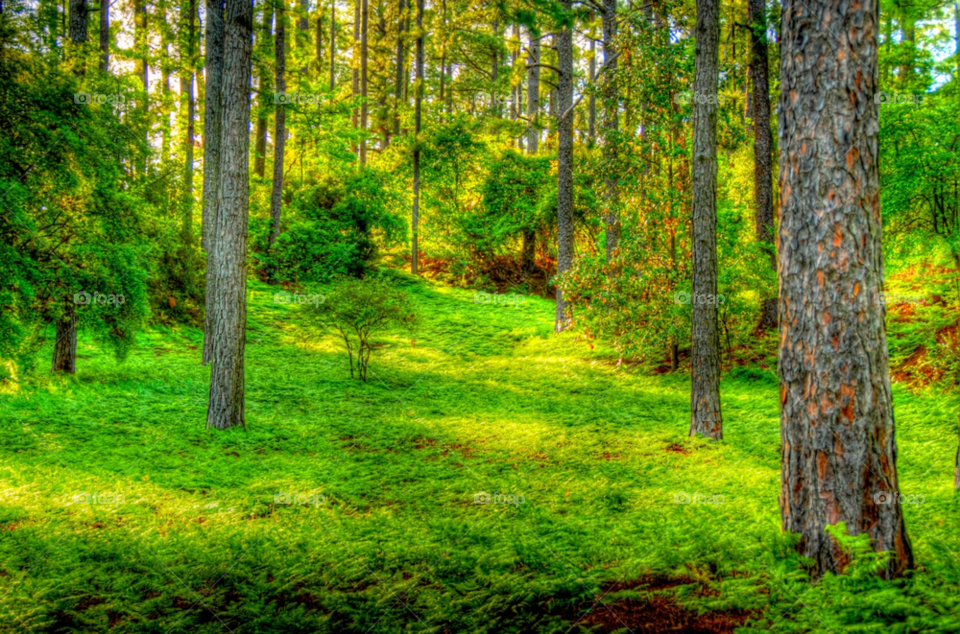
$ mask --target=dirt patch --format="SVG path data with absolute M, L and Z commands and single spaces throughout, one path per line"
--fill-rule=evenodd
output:
M 688 455 L 692 452 L 681 444 L 675 443 L 669 443 L 664 449 L 664 451 L 672 453 L 677 453 L 683 455 Z
M 674 597 L 660 594 L 680 586 L 696 583 L 693 579 L 681 577 L 669 577 L 661 575 L 647 575 L 631 581 L 611 584 L 603 588 L 603 593 L 585 616 L 580 619 L 579 624 L 600 632 L 612 632 L 626 628 L 629 632 L 642 633 L 681 632 L 689 634 L 723 634 L 732 633 L 754 615 L 744 611 L 719 611 L 700 614 L 682 607 Z M 650 596 L 639 599 L 616 600 L 609 596 L 615 592 L 634 589 L 651 592 Z

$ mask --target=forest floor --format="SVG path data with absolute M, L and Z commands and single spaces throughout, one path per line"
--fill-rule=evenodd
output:
M 811 584 L 789 538 L 780 534 L 778 387 L 772 371 L 738 367 L 722 383 L 725 440 L 717 444 L 689 439 L 689 377 L 617 366 L 613 352 L 572 334 L 552 334 L 553 304 L 532 296 L 519 306 L 474 303 L 473 292 L 407 281 L 423 317 L 417 333 L 386 335 L 373 357 L 368 384 L 350 379 L 346 357 L 335 339 L 306 330 L 295 305 L 276 304 L 269 286 L 250 284 L 246 368 L 247 429 L 221 432 L 204 429 L 209 370 L 200 365 L 201 333 L 196 329 L 150 330 L 123 364 L 81 335 L 76 377 L 37 377 L 19 391 L 0 396 L 0 632 L 559 632 L 762 632 L 960 632 L 960 508 L 952 488 L 957 401 L 934 392 L 895 388 L 899 472 L 906 520 L 919 567 L 913 578 L 887 583 L 868 572 L 870 557 L 858 558 L 850 574 Z

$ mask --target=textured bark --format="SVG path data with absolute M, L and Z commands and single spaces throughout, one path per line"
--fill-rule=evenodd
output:
M 360 30 L 361 6 L 362 0 L 354 0 L 354 14 L 353 29 L 354 41 L 352 49 L 352 94 L 354 106 L 352 109 L 352 126 L 356 129 L 359 125 L 359 108 L 356 106 L 357 102 L 357 98 L 360 93 Z M 354 152 L 359 153 L 358 146 L 354 145 Z
M 69 36 L 74 44 L 81 44 L 87 42 L 88 14 L 86 0 L 69 0 Z
M 134 14 L 135 44 L 138 50 L 142 55 L 137 62 L 138 73 L 141 77 L 145 93 L 149 93 L 149 40 L 148 25 L 147 0 L 134 0 Z
M 572 25 L 566 24 L 555 36 L 558 58 L 557 118 L 558 144 L 558 274 L 562 275 L 571 268 L 573 263 L 574 231 L 573 202 L 573 152 L 574 132 L 572 108 L 573 104 L 573 40 Z M 569 319 L 565 313 L 567 308 L 562 291 L 558 286 L 556 293 L 556 307 L 555 332 L 561 332 L 569 325 Z M 572 0 L 560 0 L 568 18 L 572 8 Z
M 776 250 L 772 247 L 774 227 L 772 176 L 772 136 L 770 128 L 770 108 L 766 9 L 765 0 L 748 0 L 749 21 L 751 30 L 751 63 L 750 68 L 753 86 L 752 101 L 754 136 L 754 152 L 755 214 L 756 236 L 758 242 L 769 246 L 764 249 L 769 253 L 770 266 L 776 271 Z M 763 297 L 761 309 L 760 327 L 764 329 L 774 328 L 777 324 L 777 297 Z
M 64 313 L 56 323 L 56 337 L 54 348 L 51 371 L 72 374 L 76 373 L 77 320 L 76 306 L 71 297 L 65 305 Z
M 210 251 L 216 212 L 217 191 L 219 182 L 220 123 L 224 33 L 223 26 L 223 0 L 206 0 L 206 9 L 207 21 L 205 33 L 205 75 L 204 128 L 204 198 L 202 224 L 202 245 L 205 250 Z
M 722 439 L 722 422 L 719 389 L 719 365 L 717 319 L 716 192 L 717 170 L 716 131 L 717 115 L 719 18 L 719 0 L 697 0 L 693 128 L 693 209 L 692 214 L 693 254 L 691 388 L 691 417 L 690 436 L 699 435 L 716 440 Z
M 899 503 L 895 437 L 885 325 L 878 156 L 877 55 L 878 7 L 876 0 L 853 4 L 837 0 L 786 0 L 783 9 L 780 121 L 780 182 L 779 277 L 782 474 L 780 502 L 783 530 L 801 534 L 800 553 L 815 560 L 818 573 L 842 570 L 848 558 L 823 528 L 844 521 L 851 534 L 868 533 L 875 549 L 893 552 L 883 575 L 890 578 L 913 566 L 913 558 Z
M 100 70 L 103 72 L 109 72 L 110 52 L 110 13 L 109 9 L 110 5 L 109 1 L 105 0 L 101 0 L 99 8 L 99 18 L 100 22 L 99 39 L 100 61 Z
M 284 175 L 284 166 L 285 144 L 287 134 L 285 123 L 285 100 L 281 99 L 276 105 L 275 120 L 274 151 L 274 165 L 271 202 L 271 230 L 268 241 L 268 245 L 271 249 L 279 236 L 282 206 L 282 198 Z M 277 94 L 282 96 L 286 91 L 285 73 L 285 42 L 286 38 L 284 1 L 280 0 L 276 6 L 275 67 L 275 78 Z
M 604 132 L 603 159 L 607 167 L 604 171 L 605 195 L 607 210 L 605 221 L 606 258 L 608 262 L 613 259 L 620 242 L 621 227 L 618 210 L 619 200 L 619 191 L 616 171 L 616 138 L 619 127 L 619 98 L 616 80 L 617 65 L 615 45 L 617 30 L 617 18 L 616 14 L 617 0 L 603 0 L 602 25 L 605 74 L 603 97 L 604 101 Z
M 360 161 L 362 165 L 366 165 L 367 157 L 367 148 L 366 133 L 368 126 L 368 44 L 369 40 L 368 36 L 369 4 L 368 0 L 361 0 L 361 23 L 360 88 L 361 97 L 360 112 L 360 126 L 361 130 L 360 149 Z
M 210 362 L 211 318 L 213 310 L 212 302 L 215 295 L 214 276 L 209 273 L 216 265 L 215 243 L 218 194 L 220 179 L 221 106 L 224 45 L 224 17 L 222 0 L 206 0 L 207 22 L 205 36 L 206 53 L 204 119 L 204 159 L 202 229 L 201 245 L 207 255 L 207 270 L 205 296 L 205 333 L 203 355 L 203 364 Z
M 253 18 L 252 3 L 248 0 L 228 0 L 226 5 L 222 93 L 221 182 L 218 192 L 217 237 L 215 248 L 218 256 L 212 270 L 207 273 L 216 278 L 211 324 L 211 383 L 206 426 L 221 429 L 245 425 L 244 410 L 244 357 L 246 318 L 246 253 L 249 189 L 248 177 L 250 106 Z
M 269 66 L 265 63 L 260 63 L 258 68 L 259 84 L 256 132 L 255 137 L 255 159 L 254 172 L 262 179 L 265 175 L 268 128 L 268 105 L 273 98 L 272 91 L 272 82 L 269 75 Z M 265 2 L 263 8 L 263 20 L 261 34 L 261 51 L 265 54 L 269 49 L 272 42 L 273 2 Z
M 415 128 L 413 164 L 414 177 L 413 192 L 411 273 L 418 274 L 419 244 L 418 245 L 420 190 L 420 140 L 422 109 L 422 100 L 424 84 L 424 38 L 425 34 L 423 28 L 424 0 L 416 0 L 417 4 L 416 76 L 415 93 Z

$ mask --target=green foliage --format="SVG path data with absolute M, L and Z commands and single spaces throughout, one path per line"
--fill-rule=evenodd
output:
M 369 276 L 363 279 L 345 278 L 337 281 L 320 301 L 312 303 L 310 313 L 312 320 L 321 327 L 339 333 L 349 358 L 351 378 L 355 376 L 354 358 L 356 357 L 356 377 L 363 382 L 367 381 L 370 358 L 375 346 L 374 338 L 391 328 L 413 329 L 417 321 L 416 309 L 405 291 L 394 286 L 383 278 Z

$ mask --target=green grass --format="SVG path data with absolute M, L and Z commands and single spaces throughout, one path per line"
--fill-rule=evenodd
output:
M 76 378 L 37 377 L 20 390 L 0 396 L 0 632 L 560 632 L 581 630 L 587 610 L 614 615 L 631 600 L 641 607 L 653 591 L 673 597 L 688 610 L 740 613 L 744 631 L 957 632 L 960 572 L 960 514 L 951 485 L 956 438 L 956 399 L 895 389 L 901 493 L 924 495 L 923 504 L 904 507 L 920 569 L 913 579 L 891 583 L 852 575 L 811 585 L 779 522 L 778 383 L 769 371 L 738 369 L 722 382 L 725 439 L 720 445 L 689 440 L 689 379 L 682 375 L 648 376 L 614 365 L 612 352 L 573 334 L 552 335 L 553 304 L 533 297 L 518 307 L 475 304 L 471 292 L 405 280 L 423 316 L 416 336 L 385 336 L 373 358 L 368 384 L 352 380 L 336 339 L 305 330 L 295 306 L 274 304 L 269 286 L 251 285 L 246 384 L 247 430 L 215 431 L 204 429 L 209 370 L 200 365 L 201 333 L 191 329 L 148 332 L 122 365 L 82 337 Z M 517 504 L 474 504 L 479 492 L 516 496 Z M 716 504 L 675 504 L 682 493 L 710 496 Z M 656 590 L 656 578 L 677 579 L 676 588 Z M 94 504 L 76 498 L 95 493 Z

